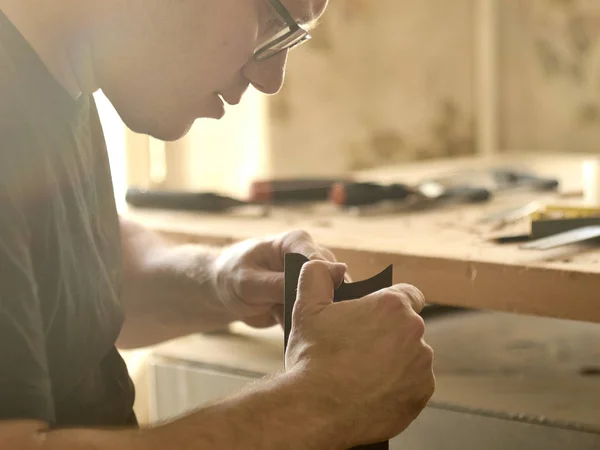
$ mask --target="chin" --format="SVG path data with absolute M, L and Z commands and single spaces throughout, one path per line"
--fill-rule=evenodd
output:
M 168 129 L 165 128 L 156 130 L 149 130 L 146 134 L 154 138 L 162 141 L 169 142 L 175 141 L 185 137 L 189 132 L 193 124 L 189 124 L 184 128 L 174 129 L 176 128 Z
M 163 121 L 159 122 L 131 121 L 125 123 L 133 132 L 150 136 L 161 141 L 170 142 L 178 140 L 186 136 L 189 132 L 194 122 L 179 123 L 179 124 Z

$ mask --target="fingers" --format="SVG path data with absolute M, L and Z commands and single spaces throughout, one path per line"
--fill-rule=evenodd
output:
M 392 287 L 392 291 L 396 292 L 403 300 L 408 302 L 412 309 L 418 314 L 422 311 L 425 306 L 425 298 L 423 294 L 419 289 L 414 286 L 407 284 L 399 284 Z
M 269 328 L 277 324 L 282 327 L 284 326 L 284 309 L 283 305 L 275 305 L 270 311 L 264 314 L 256 316 L 248 317 L 242 320 L 244 323 L 252 327 L 260 329 L 265 328 Z
M 333 262 L 337 262 L 337 261 L 336 257 L 332 251 L 325 247 L 319 247 L 321 254 L 325 256 L 325 260 Z M 347 283 L 351 283 L 352 279 L 348 272 L 346 272 L 343 280 Z M 337 288 L 340 285 L 336 285 Z
M 276 305 L 272 310 L 271 312 L 272 316 L 278 324 L 282 327 L 284 326 L 284 318 L 285 314 L 283 305 Z
M 301 230 L 296 230 L 291 232 L 286 233 L 279 238 L 279 242 L 282 254 L 289 253 L 298 253 L 304 255 L 310 260 L 319 260 L 333 262 L 337 262 L 337 259 L 334 253 L 326 247 L 319 246 L 314 240 L 309 233 Z M 353 282 L 347 271 L 344 278 L 347 283 Z
M 412 310 L 418 314 L 422 311 L 425 305 L 425 298 L 421 291 L 412 285 L 404 284 L 398 284 L 389 288 L 383 289 L 366 297 L 367 298 L 377 303 L 382 302 L 388 303 L 390 307 L 393 307 L 400 304 Z
M 298 291 L 296 305 L 300 308 L 320 308 L 331 304 L 333 300 L 334 287 L 340 285 L 347 269 L 344 264 L 319 261 L 310 261 L 302 267 L 298 284 Z
M 268 305 L 283 304 L 284 298 L 284 274 L 280 272 L 274 272 L 259 270 L 252 270 L 247 272 L 246 280 L 241 286 L 241 298 L 254 299 L 254 305 Z
M 245 318 L 243 321 L 246 324 L 257 329 L 268 328 L 278 323 L 274 316 L 270 313 L 268 313 L 263 315 Z
M 240 297 L 247 299 L 253 299 L 253 305 L 256 307 L 268 307 L 279 304 L 283 304 L 284 300 L 284 273 L 259 270 L 247 270 L 240 273 L 238 281 Z M 347 269 L 346 264 L 322 262 L 323 264 L 332 266 L 329 279 L 333 281 L 335 288 L 339 287 L 344 279 Z
M 295 230 L 281 235 L 278 240 L 282 254 L 289 253 L 298 253 L 304 255 L 310 260 L 321 260 L 325 261 L 336 262 L 335 256 L 331 251 L 316 244 L 314 240 L 310 234 L 302 230 Z
M 323 255 L 325 260 L 333 262 L 337 262 L 337 260 L 333 252 L 327 248 L 319 246 L 318 249 L 322 255 Z

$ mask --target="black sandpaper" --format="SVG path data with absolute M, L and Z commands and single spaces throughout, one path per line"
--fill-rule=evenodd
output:
M 285 255 L 284 266 L 284 292 L 285 290 L 284 307 L 285 311 L 284 318 L 284 348 L 287 349 L 288 340 L 292 325 L 292 312 L 296 299 L 298 282 L 302 266 L 309 260 L 301 254 L 291 253 Z M 356 299 L 360 298 L 384 288 L 392 286 L 393 278 L 392 266 L 388 266 L 385 270 L 371 278 L 362 281 L 351 283 L 344 282 L 341 286 L 334 291 L 334 302 Z M 389 441 L 379 443 L 359 446 L 352 450 L 389 450 Z

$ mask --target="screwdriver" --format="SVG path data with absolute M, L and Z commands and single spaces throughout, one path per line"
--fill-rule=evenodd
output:
M 529 187 L 538 191 L 552 191 L 557 189 L 560 183 L 557 179 L 541 177 L 529 172 L 521 172 L 516 170 L 506 169 L 494 169 L 492 172 L 493 177 L 500 189 L 507 189 L 521 187 Z
M 318 201 L 327 201 L 330 190 L 334 184 L 347 181 L 339 178 L 335 179 L 325 178 L 291 178 L 289 179 L 257 180 L 251 183 L 249 191 L 249 201 L 257 203 L 277 203 L 275 204 L 288 203 Z
M 337 183 L 332 186 L 329 197 L 330 201 L 337 205 L 347 207 L 362 206 L 371 205 L 386 200 L 403 201 L 414 195 L 418 195 L 417 191 L 407 185 L 398 183 L 394 184 L 386 185 L 368 182 L 352 182 L 350 183 Z
M 351 207 L 372 205 L 386 200 L 405 201 L 411 198 L 416 198 L 430 202 L 453 201 L 463 201 L 474 203 L 490 200 L 491 193 L 488 189 L 469 185 L 455 186 L 446 187 L 436 182 L 427 182 L 414 187 L 404 184 L 395 184 L 385 185 L 374 183 L 336 183 L 332 188 L 330 194 L 330 201 L 338 206 Z
M 133 206 L 143 208 L 164 209 L 190 211 L 217 212 L 223 212 L 235 207 L 243 206 L 248 204 L 248 202 L 210 192 L 194 192 L 163 190 L 147 190 L 134 187 L 130 187 L 126 193 L 126 202 Z

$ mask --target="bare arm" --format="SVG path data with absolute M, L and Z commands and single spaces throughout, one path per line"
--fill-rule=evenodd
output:
M 261 382 L 235 397 L 201 410 L 171 423 L 147 429 L 112 430 L 72 429 L 49 431 L 43 423 L 31 421 L 0 422 L 0 448 L 15 450 L 154 450 L 175 448 L 179 450 L 280 450 L 284 448 L 292 450 L 323 448 L 334 450 L 343 447 L 344 426 L 339 409 L 326 402 L 300 373 L 288 372 L 269 380 Z M 335 416 L 330 413 L 337 409 Z
M 301 253 L 312 259 L 335 260 L 334 254 L 316 244 L 311 236 L 299 229 L 278 235 L 243 241 L 227 247 L 217 249 L 195 244 L 179 245 L 170 243 L 138 224 L 122 218 L 121 223 L 124 269 L 123 301 L 126 319 L 118 344 L 122 348 L 145 346 L 188 334 L 215 329 L 238 319 L 253 327 L 268 327 L 276 324 L 283 312 L 283 255 L 287 253 Z
M 125 323 L 117 345 L 122 348 L 143 347 L 192 333 L 207 331 L 226 325 L 237 318 L 217 297 L 214 279 L 213 265 L 218 254 L 217 249 L 195 245 L 174 245 L 137 223 L 121 218 L 121 228 L 123 252 L 123 294 L 122 298 L 125 314 Z

